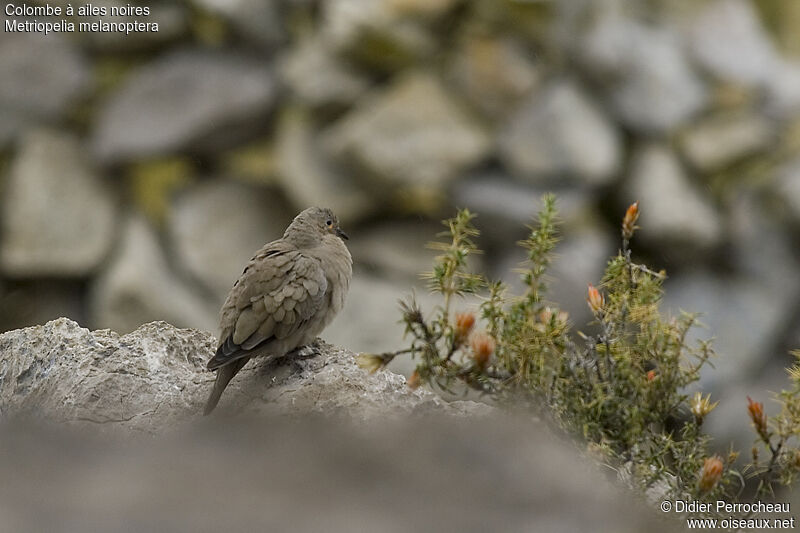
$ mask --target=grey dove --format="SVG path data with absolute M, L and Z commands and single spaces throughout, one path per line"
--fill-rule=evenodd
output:
M 241 276 L 234 284 L 220 312 L 220 334 L 216 353 L 207 364 L 207 369 L 217 372 L 215 384 L 206 404 L 204 414 L 209 414 L 216 406 L 223 392 L 231 380 L 253 356 L 281 357 L 313 341 L 333 319 L 343 306 L 352 275 L 352 258 L 344 242 L 348 237 L 340 228 L 338 220 L 329 208 L 310 207 L 297 215 L 280 238 L 263 246 L 247 264 Z

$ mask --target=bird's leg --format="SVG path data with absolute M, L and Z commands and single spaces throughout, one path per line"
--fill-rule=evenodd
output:
M 286 354 L 287 359 L 288 358 L 306 359 L 317 356 L 318 352 L 313 341 L 305 345 L 300 346 L 292 350 Z

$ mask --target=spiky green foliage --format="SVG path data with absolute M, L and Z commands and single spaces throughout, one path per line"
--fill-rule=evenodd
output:
M 490 395 L 499 403 L 522 400 L 540 409 L 545 418 L 581 438 L 606 461 L 631 475 L 631 482 L 646 491 L 658 486 L 659 497 L 736 500 L 745 480 L 733 467 L 738 454 L 731 449 L 725 457 L 709 456 L 709 439 L 700 428 L 717 404 L 699 391 L 690 399 L 686 388 L 699 379 L 700 371 L 715 354 L 707 341 L 689 345 L 688 334 L 698 321 L 693 313 L 668 318 L 660 310 L 665 274 L 633 262 L 630 245 L 639 215 L 638 202 L 630 206 L 621 222 L 621 251 L 610 259 L 598 287 L 588 286 L 587 301 L 595 319 L 580 330 L 574 330 L 566 313 L 546 300 L 548 266 L 559 239 L 555 197 L 546 194 L 536 222 L 520 245 L 527 251 L 527 261 L 519 271 L 525 286 L 524 294 L 513 296 L 502 282 L 486 280 L 482 275 L 468 271 L 469 255 L 480 252 L 474 242 L 479 233 L 473 224 L 475 215 L 464 209 L 444 222 L 448 229 L 432 247 L 441 252 L 426 277 L 433 291 L 443 294 L 443 302 L 428 318 L 413 298 L 402 304 L 402 317 L 411 345 L 400 352 L 360 356 L 360 364 L 374 371 L 401 354 L 409 354 L 418 361 L 411 385 L 425 383 L 452 392 L 457 383 Z M 767 450 L 767 463 L 759 462 L 758 447 L 747 473 L 758 478 L 758 495 L 770 493 L 774 482 L 790 484 L 800 475 L 800 361 L 789 370 L 792 388 L 777 395 L 782 412 L 768 421 L 760 404 L 751 400 L 749 410 L 762 447 Z M 452 313 L 453 299 L 464 294 L 481 295 L 480 320 L 470 312 Z

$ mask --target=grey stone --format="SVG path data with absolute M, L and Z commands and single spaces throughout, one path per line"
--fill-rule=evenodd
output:
M 350 231 L 351 239 L 347 242 L 355 264 L 376 273 L 384 279 L 408 283 L 418 282 L 422 272 L 431 270 L 437 252 L 427 247 L 427 244 L 436 239 L 436 235 L 445 230 L 441 224 L 408 220 L 387 220 L 366 226 L 359 226 L 356 231 Z
M 172 272 L 162 251 L 155 233 L 142 217 L 131 215 L 125 223 L 117 250 L 104 271 L 93 281 L 90 297 L 90 323 L 95 327 L 106 327 L 122 332 L 132 331 L 142 324 L 153 320 L 166 319 L 179 325 L 215 331 L 217 325 L 216 308 L 199 297 L 194 290 Z
M 499 134 L 498 147 L 500 157 L 514 175 L 531 180 L 538 180 L 555 177 L 572 177 L 592 185 L 608 184 L 614 179 L 621 162 L 621 150 L 619 134 L 595 104 L 573 83 L 568 81 L 558 81 L 535 93 L 519 107 Z
M 265 243 L 280 237 L 293 216 L 280 196 L 273 190 L 222 180 L 209 180 L 183 192 L 175 201 L 169 215 L 169 230 L 174 252 L 183 267 L 212 290 L 220 307 L 247 262 Z
M 93 148 L 96 155 L 104 161 L 110 162 L 156 155 L 186 149 L 199 144 L 211 148 L 221 146 L 262 122 L 274 101 L 274 83 L 268 64 L 229 53 L 218 54 L 194 51 L 180 51 L 164 56 L 146 65 L 131 75 L 100 111 L 94 131 Z
M 321 106 L 333 104 L 349 104 L 355 101 L 367 90 L 370 81 L 336 56 L 329 43 L 319 35 L 304 40 L 287 50 L 279 63 L 279 72 L 283 82 L 291 92 L 292 97 L 307 105 L 314 106 Z
M 790 382 L 785 369 L 792 364 L 785 356 L 780 359 L 774 359 L 763 372 L 754 371 L 738 380 L 724 383 L 724 388 L 712 391 L 708 390 L 703 393 L 712 393 L 712 401 L 719 401 L 719 404 L 707 418 L 703 425 L 703 431 L 713 437 L 712 450 L 724 455 L 731 449 L 740 450 L 743 457 L 739 457 L 737 468 L 743 468 L 752 457 L 749 451 L 753 446 L 757 436 L 747 414 L 747 396 L 764 404 L 764 412 L 770 417 L 780 414 L 780 405 L 772 400 L 774 392 L 790 388 Z
M 761 86 L 767 84 L 775 71 L 778 60 L 777 52 L 752 3 L 746 0 L 714 0 L 705 9 L 694 21 L 691 31 L 690 45 L 696 59 L 706 69 L 718 78 L 746 86 Z
M 32 411 L 41 418 L 74 424 L 110 424 L 114 427 L 156 434 L 200 418 L 204 401 L 213 383 L 214 376 L 203 367 L 215 350 L 216 342 L 211 333 L 190 329 L 178 329 L 165 322 L 149 323 L 124 336 L 108 330 L 90 331 L 63 317 L 40 326 L 0 334 L 0 408 L 4 417 Z M 256 359 L 245 367 L 227 388 L 216 417 L 227 413 L 276 414 L 323 413 L 328 416 L 343 415 L 355 420 L 434 411 L 453 414 L 481 414 L 491 410 L 488 406 L 471 402 L 448 403 L 429 391 L 408 389 L 403 377 L 384 370 L 371 374 L 358 367 L 351 352 L 317 341 L 291 363 L 271 363 Z
M 441 299 L 430 293 L 421 281 L 414 284 L 386 281 L 363 272 L 356 271 L 344 307 L 324 333 L 325 339 L 335 344 L 346 345 L 356 353 L 381 353 L 406 348 L 408 339 L 404 339 L 404 325 L 398 322 L 402 319 L 399 301 L 407 301 L 413 293 L 425 316 L 430 316 L 436 304 L 441 304 Z M 398 357 L 393 361 L 389 368 L 394 371 L 409 376 L 417 364 L 407 355 Z M 457 305 L 466 307 L 466 303 L 459 300 Z
M 309 206 L 324 203 L 333 210 L 345 225 L 374 212 L 379 207 L 376 201 L 361 187 L 354 181 L 352 173 L 341 172 L 319 148 L 320 140 L 312 122 L 309 111 L 298 107 L 288 107 L 283 110 L 278 121 L 276 137 L 277 174 L 283 190 L 298 209 L 303 209 Z
M 449 10 L 456 2 L 452 0 L 418 1 L 370 0 L 330 0 L 322 4 L 320 33 L 335 49 L 347 52 L 366 60 L 382 71 L 409 65 L 413 60 L 418 60 L 435 51 L 436 45 L 433 35 L 422 24 L 434 20 Z
M 548 291 L 545 296 L 547 300 L 558 305 L 560 309 L 568 312 L 570 321 L 576 329 L 586 331 L 586 326 L 592 319 L 591 313 L 586 303 L 587 283 L 599 284 L 609 258 L 616 252 L 615 243 L 610 236 L 610 232 L 604 229 L 601 224 L 594 223 L 570 228 L 563 236 L 563 241 L 558 244 L 555 250 L 552 263 L 547 273 Z M 517 270 L 525 267 L 526 252 L 518 248 L 502 259 L 492 277 L 506 281 L 513 294 L 522 295 L 526 289 Z
M 0 56 L 0 148 L 4 147 L 21 132 L 32 125 L 50 122 L 61 117 L 71 104 L 77 100 L 91 84 L 91 76 L 88 63 L 68 40 L 53 34 L 46 36 L 35 34 L 0 32 L 0 49 L 4 50 Z
M 449 93 L 434 76 L 424 72 L 415 72 L 401 76 L 386 89 L 378 91 L 324 132 L 324 145 L 330 154 L 365 170 L 376 177 L 393 183 L 432 189 L 436 190 L 466 168 L 480 161 L 490 151 L 489 138 L 473 119 L 460 108 Z
M 642 214 L 639 223 L 641 236 L 654 243 L 690 245 L 700 248 L 707 248 L 718 244 L 722 236 L 722 225 L 718 214 L 708 199 L 695 189 L 677 157 L 669 148 L 656 143 L 638 148 L 631 164 L 631 176 L 625 196 L 630 202 L 639 200 Z
M 690 344 L 700 339 L 714 338 L 714 347 L 719 356 L 712 361 L 714 368 L 705 368 L 698 388 L 709 392 L 721 390 L 730 384 L 758 374 L 771 357 L 765 357 L 784 327 L 785 318 L 790 310 L 797 291 L 787 287 L 775 287 L 761 279 L 750 276 L 722 276 L 718 273 L 702 271 L 667 280 L 665 286 L 664 309 L 672 315 L 677 316 L 681 310 L 703 313 L 700 320 L 706 327 L 694 329 L 687 338 Z
M 107 533 L 138 531 L 251 531 L 338 532 L 366 531 L 394 533 L 435 530 L 442 533 L 496 530 L 559 533 L 598 531 L 663 533 L 684 527 L 678 520 L 659 515 L 627 491 L 609 481 L 608 466 L 602 470 L 565 439 L 552 436 L 542 422 L 524 416 L 458 417 L 434 415 L 362 422 L 326 417 L 267 417 L 210 423 L 184 431 L 152 437 L 111 432 L 106 424 L 78 431 L 5 422 L 0 427 L 0 472 L 15 483 L 0 484 L 0 496 L 6 508 L 2 523 L 16 533 L 51 531 L 103 531 Z M 225 494 L 225 505 L 209 505 Z
M 501 118 L 508 114 L 519 101 L 538 87 L 542 74 L 538 66 L 526 53 L 520 44 L 510 38 L 491 36 L 471 36 L 464 39 L 456 53 L 449 70 L 450 76 L 473 105 L 492 118 Z
M 776 134 L 773 123 L 761 115 L 750 111 L 750 113 L 724 114 L 713 117 L 691 126 L 685 133 L 682 139 L 682 148 L 689 160 L 696 169 L 706 172 L 718 170 L 747 156 L 769 149 L 775 140 Z
M 644 133 L 658 133 L 672 130 L 696 114 L 705 105 L 707 98 L 706 89 L 689 64 L 678 35 L 669 28 L 648 26 L 631 19 L 611 15 L 601 18 L 585 37 L 581 47 L 582 60 L 608 87 L 609 96 L 617 115 L 629 127 Z
M 2 199 L 2 241 L 0 245 L 0 266 L 7 275 L 19 277 L 40 276 L 85 276 L 94 270 L 109 251 L 115 228 L 115 203 L 110 190 L 88 163 L 82 144 L 71 135 L 41 130 L 30 133 L 20 141 L 19 148 L 7 178 Z
M 535 221 L 541 208 L 541 200 L 544 194 L 552 192 L 556 195 L 556 205 L 560 220 L 567 226 L 583 219 L 591 211 L 592 193 L 587 188 L 574 187 L 559 189 L 547 188 L 534 184 L 518 182 L 500 173 L 489 173 L 476 175 L 454 184 L 451 194 L 455 205 L 468 208 L 479 216 L 476 222 L 484 236 L 499 235 L 504 231 L 514 234 L 527 233 L 526 226 Z
M 142 23 L 158 23 L 158 31 L 140 31 L 127 33 L 115 31 L 84 31 L 79 34 L 81 40 L 91 47 L 107 52 L 112 50 L 118 53 L 124 53 L 133 50 L 144 50 L 165 45 L 179 38 L 189 31 L 189 15 L 184 5 L 174 4 L 157 4 L 149 5 L 150 14 L 146 16 L 142 15 L 121 15 L 111 16 L 110 7 L 124 7 L 131 5 L 119 0 L 105 0 L 102 5 L 109 10 L 107 15 L 101 17 L 103 22 L 116 23 L 130 23 L 136 21 Z M 79 21 L 93 23 L 97 21 L 89 17 L 81 17 Z
M 40 324 L 62 316 L 69 316 L 76 320 L 81 321 L 85 320 L 84 297 L 84 285 L 81 281 L 42 279 L 20 281 L 9 281 L 5 283 L 0 283 L 0 300 L 3 304 L 0 308 L 0 332 Z
M 259 0 L 192 0 L 194 4 L 208 11 L 222 16 L 231 22 L 235 29 L 250 41 L 271 49 L 285 39 L 284 23 L 281 19 L 280 2 L 266 2 Z
M 765 103 L 766 112 L 778 119 L 783 119 L 790 115 L 795 116 L 800 112 L 800 62 L 781 60 L 772 76 L 767 80 L 768 99 Z
M 785 164 L 777 173 L 774 188 L 776 195 L 787 208 L 791 218 L 800 224 L 800 157 L 796 157 Z

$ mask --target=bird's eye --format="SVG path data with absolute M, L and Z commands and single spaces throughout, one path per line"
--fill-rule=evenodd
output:
M 326 222 L 326 226 L 331 227 L 333 223 L 332 220 L 328 219 Z

